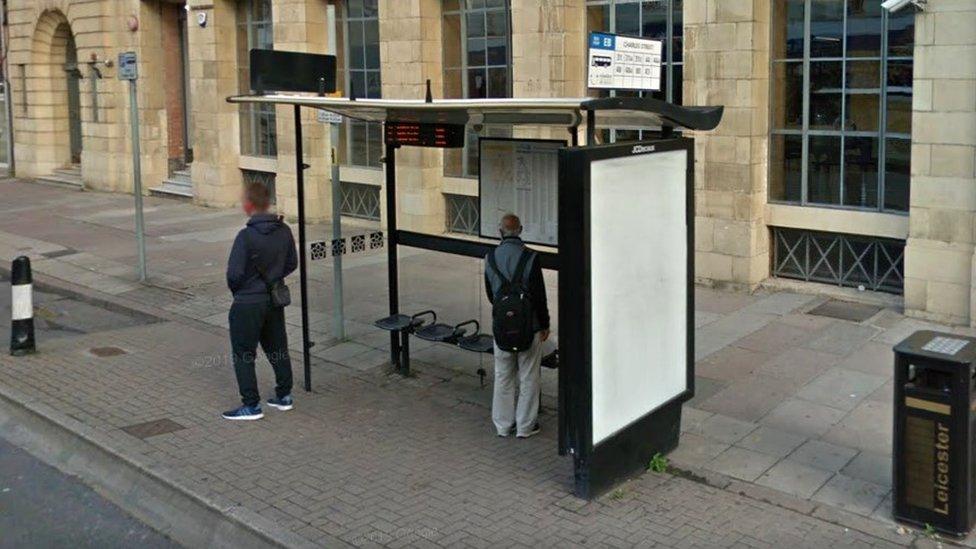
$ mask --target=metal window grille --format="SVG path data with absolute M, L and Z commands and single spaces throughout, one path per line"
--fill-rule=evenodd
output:
M 248 93 L 250 89 L 250 50 L 254 48 L 269 49 L 274 48 L 271 0 L 242 0 L 238 6 L 238 64 L 239 88 L 242 93 Z M 256 104 L 241 104 L 240 109 L 240 125 L 241 153 L 250 156 L 275 157 L 277 153 L 276 116 L 274 105 Z
M 341 181 L 340 186 L 340 211 L 342 215 L 371 220 L 380 220 L 380 187 L 371 185 Z
M 607 32 L 659 40 L 663 43 L 662 89 L 654 92 L 640 92 L 608 90 L 595 90 L 591 92 L 601 96 L 635 95 L 652 97 L 676 104 L 682 104 L 683 62 L 683 0 L 587 0 L 587 11 L 588 31 Z M 604 137 L 611 142 L 642 139 L 656 132 L 610 129 Z
M 446 214 L 446 228 L 448 232 L 475 235 L 479 235 L 480 229 L 479 198 L 473 196 L 450 194 L 445 194 Z
M 891 14 L 877 3 L 863 0 L 783 0 L 774 2 L 771 85 L 770 202 L 890 212 L 908 212 L 910 170 L 912 81 L 915 14 L 911 9 Z
M 380 39 L 379 34 L 378 0 L 347 0 L 338 12 L 343 16 L 340 24 L 342 31 L 344 89 L 347 97 L 381 99 Z M 343 123 L 345 146 L 344 162 L 350 165 L 373 167 L 381 167 L 382 143 L 382 128 L 380 124 L 349 120 Z
M 242 169 L 243 179 L 245 185 L 256 182 L 264 185 L 268 188 L 271 201 L 272 204 L 276 204 L 276 174 L 272 173 L 253 170 Z
M 870 290 L 901 294 L 904 286 L 904 241 L 884 238 L 773 227 L 773 276 L 834 284 L 847 287 L 863 287 Z

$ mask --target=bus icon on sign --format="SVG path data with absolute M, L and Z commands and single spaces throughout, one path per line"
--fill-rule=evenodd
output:
M 594 56 L 592 60 L 592 66 L 597 67 L 607 67 L 611 66 L 612 62 L 612 58 L 607 56 Z

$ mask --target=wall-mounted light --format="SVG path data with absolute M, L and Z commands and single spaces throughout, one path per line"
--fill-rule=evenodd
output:
M 131 15 L 127 18 L 126 22 L 128 30 L 132 32 L 136 32 L 139 28 L 139 19 L 135 15 Z
M 197 13 L 197 21 L 198 25 L 202 28 L 206 27 L 208 21 L 208 17 L 206 12 L 202 11 Z

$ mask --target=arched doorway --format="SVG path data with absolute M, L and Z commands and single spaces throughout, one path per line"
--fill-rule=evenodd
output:
M 66 35 L 64 66 L 66 80 L 68 131 L 69 129 L 69 146 L 70 160 L 73 165 L 81 163 L 82 139 L 80 89 L 79 81 L 82 75 L 78 65 L 77 49 L 74 38 L 67 23 L 64 23 L 58 27 L 56 34 Z
M 45 10 L 39 17 L 32 37 L 30 60 L 23 73 L 30 78 L 30 94 L 25 102 L 25 108 L 21 115 L 28 130 L 15 134 L 17 145 L 32 151 L 31 158 L 18 163 L 18 175 L 38 177 L 44 179 L 51 177 L 59 183 L 82 184 L 79 162 L 83 159 L 84 127 L 82 120 L 81 94 L 83 67 L 79 67 L 79 58 L 84 58 L 84 51 L 79 53 L 70 23 L 64 13 L 58 10 Z

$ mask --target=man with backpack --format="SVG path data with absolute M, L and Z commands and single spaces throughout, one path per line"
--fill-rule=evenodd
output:
M 234 367 L 243 405 L 222 414 L 226 420 L 257 420 L 263 417 L 255 372 L 256 349 L 259 343 L 272 366 L 276 380 L 276 396 L 267 401 L 268 405 L 282 411 L 292 409 L 292 371 L 288 348 L 284 310 L 291 300 L 283 279 L 297 268 L 297 254 L 292 232 L 279 216 L 269 213 L 270 193 L 265 185 L 255 182 L 245 186 L 242 196 L 242 208 L 249 217 L 246 225 L 235 238 L 227 265 L 227 285 L 235 297 L 229 313 L 229 326 Z
M 540 402 L 540 365 L 542 358 L 542 343 L 548 339 L 550 323 L 545 286 L 538 254 L 528 249 L 520 238 L 523 229 L 519 218 L 513 214 L 505 214 L 498 227 L 502 238 L 501 244 L 487 255 L 485 271 L 486 292 L 493 307 L 493 322 L 495 377 L 492 410 L 492 417 L 498 436 L 507 437 L 514 433 L 519 438 L 528 438 L 540 432 L 537 420 Z M 518 398 L 516 404 L 516 376 L 518 380 Z

